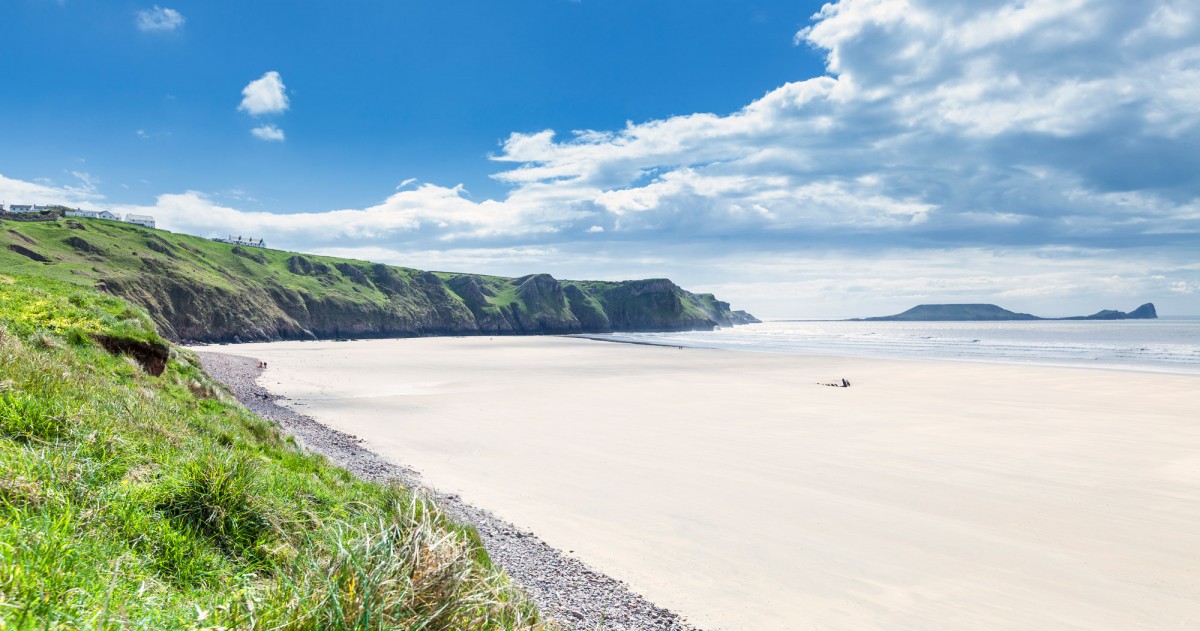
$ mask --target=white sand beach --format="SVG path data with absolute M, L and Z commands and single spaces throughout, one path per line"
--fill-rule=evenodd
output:
M 487 337 L 257 344 L 204 348 L 268 360 L 262 383 L 322 422 L 365 439 L 370 449 L 420 471 L 427 482 L 520 525 L 702 626 L 720 629 L 1180 629 L 1200 626 L 1200 377 L 1043 367 L 761 354 L 628 345 L 555 337 Z M 816 385 L 846 377 L 853 387 L 833 388 Z

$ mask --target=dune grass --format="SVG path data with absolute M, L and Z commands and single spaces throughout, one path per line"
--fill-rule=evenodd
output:
M 548 628 L 532 605 L 489 561 L 474 531 L 447 520 L 434 504 L 400 487 L 363 482 L 318 456 L 302 451 L 273 424 L 247 411 L 205 375 L 193 353 L 171 346 L 163 374 L 154 377 L 133 357 L 114 355 L 94 340 L 102 337 L 161 343 L 146 315 L 125 302 L 65 283 L 0 276 L 0 629 L 511 629 Z

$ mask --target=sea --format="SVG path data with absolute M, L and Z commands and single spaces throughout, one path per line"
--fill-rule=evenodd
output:
M 1200 375 L 1200 316 L 1119 321 L 898 322 L 865 322 L 822 320 L 777 320 L 704 332 L 646 333 L 618 333 L 585 337 L 622 342 L 771 353 L 1028 364 Z

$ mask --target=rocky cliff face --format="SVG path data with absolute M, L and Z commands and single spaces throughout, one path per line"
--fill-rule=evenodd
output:
M 273 283 L 239 292 L 198 283 L 185 277 L 151 277 L 134 280 L 106 280 L 99 287 L 147 308 L 166 336 L 179 340 L 215 342 L 296 339 L 490 334 L 560 334 L 590 332 L 711 330 L 715 327 L 757 321 L 743 313 L 733 314 L 723 302 L 711 307 L 666 279 L 604 283 L 600 291 L 576 283 L 559 281 L 546 274 L 499 280 L 470 275 L 451 275 L 448 280 L 427 271 L 407 280 L 391 282 L 388 300 L 377 301 L 355 300 L 336 295 L 324 295 Z M 355 278 L 351 271 L 334 270 Z
M 164 336 L 177 341 L 224 342 L 294 339 L 446 335 L 556 334 L 589 332 L 705 330 L 758 321 L 709 294 L 692 294 L 666 279 L 613 282 L 558 280 L 545 273 L 514 278 L 430 272 L 344 259 L 228 245 L 188 236 L 97 220 L 27 224 L 0 233 L 0 266 L 15 273 L 51 275 L 96 287 L 147 308 Z

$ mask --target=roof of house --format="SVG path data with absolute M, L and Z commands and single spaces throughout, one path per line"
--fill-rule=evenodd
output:
M 131 221 L 135 220 L 138 221 L 154 221 L 154 218 L 152 216 L 132 214 L 128 214 L 126 218 L 127 221 Z

